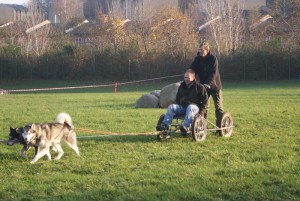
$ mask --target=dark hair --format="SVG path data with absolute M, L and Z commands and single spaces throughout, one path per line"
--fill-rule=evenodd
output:
M 188 69 L 188 71 L 187 69 L 185 73 L 190 73 L 194 75 L 195 75 L 195 71 L 192 69 Z

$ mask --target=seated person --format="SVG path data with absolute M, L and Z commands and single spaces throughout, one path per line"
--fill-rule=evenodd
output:
M 174 116 L 177 115 L 185 115 L 184 122 L 180 127 L 181 132 L 185 134 L 187 133 L 191 125 L 194 116 L 198 113 L 203 116 L 206 112 L 208 105 L 208 96 L 204 86 L 195 80 L 195 71 L 189 68 L 184 75 L 184 81 L 180 85 L 176 97 L 176 103 L 169 105 L 165 116 L 163 121 L 161 125 L 157 125 L 156 130 L 159 131 L 169 130 Z

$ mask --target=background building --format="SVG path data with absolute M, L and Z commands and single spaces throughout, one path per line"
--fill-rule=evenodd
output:
M 28 11 L 26 7 L 20 5 L 10 4 L 0 4 L 0 14 L 1 12 L 0 19 L 0 24 L 5 24 L 11 22 L 21 21 L 25 21 L 26 17 L 26 15 L 27 11 Z

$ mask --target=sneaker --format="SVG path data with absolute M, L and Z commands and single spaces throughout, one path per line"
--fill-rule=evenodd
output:
M 180 126 L 180 131 L 184 134 L 186 135 L 188 131 L 188 128 L 183 125 Z
M 169 130 L 169 126 L 163 123 L 162 125 L 157 125 L 156 128 L 157 131 L 164 131 Z
M 169 133 L 167 134 L 165 139 L 167 140 L 171 138 L 171 135 Z

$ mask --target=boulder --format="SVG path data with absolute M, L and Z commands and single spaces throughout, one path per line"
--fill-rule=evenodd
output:
M 0 89 L 0 95 L 4 95 L 9 93 L 5 90 L 3 89 L 2 89 Z
M 142 96 L 136 101 L 135 108 L 159 108 L 159 101 L 158 97 L 154 96 L 156 95 L 148 94 L 146 94 Z
M 161 90 L 155 90 L 149 93 L 153 95 L 154 95 L 158 98 L 159 98 Z
M 175 103 L 176 97 L 177 92 L 180 85 L 180 82 L 176 83 L 174 83 L 166 86 L 162 88 L 161 93 L 160 91 L 159 102 L 159 106 L 162 108 L 166 108 L 171 104 Z

